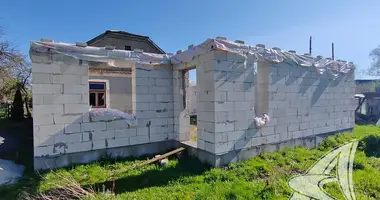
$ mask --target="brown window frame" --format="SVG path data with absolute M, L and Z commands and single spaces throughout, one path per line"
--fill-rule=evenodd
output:
M 106 93 L 107 88 L 107 84 L 106 82 L 98 81 L 89 81 L 89 99 L 91 93 L 95 93 L 95 102 L 96 106 L 91 106 L 94 108 L 106 108 L 107 106 L 107 91 Z M 104 93 L 104 106 L 99 106 L 98 103 L 98 94 L 100 93 Z M 104 84 L 104 89 L 90 89 L 90 84 Z

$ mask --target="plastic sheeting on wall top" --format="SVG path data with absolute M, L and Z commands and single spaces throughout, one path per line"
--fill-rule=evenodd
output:
M 309 55 L 301 55 L 276 49 L 265 48 L 257 46 L 250 46 L 226 40 L 218 39 L 207 39 L 206 41 L 185 51 L 175 55 L 161 54 L 120 50 L 110 50 L 99 47 L 80 47 L 73 44 L 31 41 L 31 50 L 42 52 L 50 51 L 74 57 L 78 59 L 91 61 L 108 62 L 112 67 L 114 59 L 128 60 L 139 63 L 144 64 L 158 65 L 163 64 L 177 64 L 191 61 L 196 56 L 216 49 L 236 53 L 241 55 L 251 62 L 264 61 L 278 63 L 286 62 L 305 67 L 315 67 L 320 74 L 328 71 L 335 75 L 342 73 L 347 73 L 353 69 L 354 69 L 354 64 L 350 62 L 328 59 L 320 57 L 313 57 Z

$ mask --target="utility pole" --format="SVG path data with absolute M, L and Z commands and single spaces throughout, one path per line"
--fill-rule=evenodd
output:
M 310 36 L 309 41 L 309 53 L 311 56 L 312 52 L 312 36 Z
M 332 60 L 336 60 L 333 58 L 335 57 L 334 52 L 334 43 L 332 43 Z

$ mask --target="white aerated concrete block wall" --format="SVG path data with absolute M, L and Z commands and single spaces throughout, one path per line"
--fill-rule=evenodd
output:
M 91 150 L 91 142 L 85 137 L 87 133 L 83 132 L 81 129 L 89 120 L 86 114 L 89 110 L 88 98 L 88 67 L 87 62 L 61 55 L 45 53 L 44 54 L 32 52 L 31 57 L 33 62 L 32 69 L 33 116 L 34 130 L 34 157 L 51 156 L 79 151 L 87 151 Z
M 33 76 L 32 80 L 34 132 L 34 146 L 35 168 L 48 168 L 57 166 L 45 166 L 41 158 L 58 158 L 62 155 L 73 153 L 129 146 L 170 140 L 174 139 L 174 124 L 173 115 L 174 111 L 173 96 L 173 81 L 172 66 L 166 65 L 153 67 L 149 66 L 136 65 L 132 70 L 133 74 L 133 102 L 134 112 L 138 120 L 138 127 L 130 127 L 125 120 L 101 121 L 91 122 L 89 116 L 89 101 L 88 66 L 86 62 L 66 56 L 56 54 L 31 52 L 31 57 L 33 62 L 32 69 Z
M 131 138 L 131 144 L 137 144 L 162 141 L 174 139 L 174 122 L 173 117 L 174 113 L 173 94 L 173 74 L 171 65 L 167 65 L 153 66 L 136 64 L 136 66 L 132 71 L 132 101 L 134 113 L 138 119 L 137 134 L 136 138 Z
M 189 72 L 184 71 L 180 70 L 175 70 L 172 72 L 173 88 L 173 117 L 174 125 L 173 123 L 174 133 L 174 140 L 179 141 L 185 141 L 190 139 L 190 117 L 188 108 L 186 105 L 186 87 L 189 81 Z
M 292 66 L 285 64 L 271 64 L 263 62 L 255 63 L 237 54 L 217 51 L 212 51 L 213 55 L 209 56 L 210 60 L 197 67 L 197 91 L 199 91 L 197 111 L 198 115 L 198 148 L 220 155 L 233 151 L 264 145 L 269 148 L 270 144 L 277 144 L 301 138 L 341 131 L 353 128 L 354 124 L 354 111 L 355 107 L 354 94 L 355 86 L 353 72 L 346 74 L 341 74 L 335 80 L 332 75 L 327 74 L 319 75 L 314 68 L 304 68 L 300 66 Z M 270 117 L 270 122 L 263 127 L 257 128 L 254 121 L 254 117 L 267 113 Z
M 274 127 L 274 134 L 272 134 L 272 128 L 259 130 L 261 135 L 274 135 L 280 138 L 280 141 L 285 141 L 291 139 L 296 139 L 350 129 L 354 127 L 354 119 L 355 101 L 354 96 L 355 92 L 354 71 L 352 71 L 347 74 L 341 74 L 336 78 L 327 73 L 321 75 L 313 68 L 305 68 L 298 66 L 292 66 L 285 64 L 273 64 L 269 66 L 269 99 L 269 115 L 272 116 L 272 121 L 267 127 Z M 275 143 L 277 139 L 274 140 L 268 139 L 266 143 Z

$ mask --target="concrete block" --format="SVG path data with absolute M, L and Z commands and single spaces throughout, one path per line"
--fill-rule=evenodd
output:
M 67 124 L 76 123 L 80 123 L 84 120 L 82 120 L 82 115 L 78 114 L 80 115 L 71 115 L 57 114 L 53 114 L 54 123 L 57 124 Z
M 54 114 L 39 115 L 35 115 L 33 111 L 33 124 L 36 125 L 52 125 L 54 124 L 53 115 Z
M 51 77 L 52 75 L 48 73 L 33 73 L 32 76 L 32 84 L 48 84 L 52 83 L 52 79 Z
M 288 131 L 291 132 L 300 130 L 300 124 L 296 123 L 297 124 L 289 124 L 288 127 Z
M 156 78 L 154 84 L 157 86 L 162 86 L 171 87 L 173 83 L 174 82 L 170 79 L 166 79 Z
M 278 151 L 278 146 L 274 144 L 267 144 L 262 146 L 261 145 L 261 150 L 262 152 L 266 152 L 270 153 Z
M 53 150 L 53 146 L 38 146 L 34 147 L 34 157 L 40 157 L 45 156 L 54 155 Z
M 34 126 L 34 135 L 50 135 L 63 134 L 64 132 L 64 126 L 63 124 L 61 125 L 44 125 Z
M 44 104 L 43 101 L 43 95 L 33 95 L 33 105 L 40 105 Z
M 136 86 L 136 94 L 150 94 L 150 87 L 148 86 Z
M 152 102 L 155 97 L 153 94 L 139 94 L 141 95 L 136 95 L 136 99 L 132 101 L 135 102 L 144 103 L 148 102 Z
M 270 135 L 266 136 L 266 140 L 267 144 L 275 143 L 279 143 L 281 138 L 280 139 L 280 134 L 273 134 L 275 135 Z
M 89 123 L 82 123 L 81 130 L 82 132 L 91 131 L 102 131 L 106 130 L 106 123 L 104 122 L 91 122 Z
M 234 111 L 234 102 L 217 102 L 213 105 L 215 106 L 215 111 Z M 201 105 L 201 103 L 197 103 L 197 107 L 199 105 Z M 211 111 L 213 110 L 208 110 L 210 111 Z M 206 111 L 207 111 L 207 110 L 203 110 Z M 241 103 L 240 101 L 239 103 Z
M 106 140 L 102 139 L 104 140 L 91 141 L 92 146 L 91 149 L 94 150 L 101 149 L 105 149 L 106 147 Z
M 67 143 L 82 142 L 82 133 L 75 133 L 73 134 L 58 134 L 54 136 L 54 138 L 55 144 L 60 143 Z
M 137 129 L 135 128 L 131 128 L 129 129 L 123 129 L 115 130 L 115 138 L 119 138 L 130 137 L 137 136 Z
M 157 134 L 167 134 L 171 132 L 173 132 L 173 128 L 169 128 L 169 126 L 152 126 L 149 131 L 150 135 Z
M 272 126 L 273 127 L 263 126 L 265 127 L 261 127 L 260 130 L 262 133 L 262 135 L 271 135 L 275 133 L 274 131 L 274 127 Z
M 265 135 L 264 137 L 255 137 L 250 139 L 251 145 L 252 147 L 259 146 L 260 146 L 267 143 Z
M 243 92 L 233 92 L 229 91 L 228 93 L 227 91 L 227 101 L 244 101 L 245 97 L 245 93 Z
M 33 142 L 34 146 L 50 146 L 54 145 L 54 136 L 49 134 L 35 134 L 33 138 Z
M 136 136 L 134 137 L 130 137 L 130 145 L 134 145 L 146 143 L 149 143 L 149 136 Z
M 249 87 L 245 88 L 245 82 L 239 82 L 237 81 L 233 83 L 233 92 L 245 92 L 247 88 Z M 227 92 L 232 92 L 231 90 Z
M 150 94 L 170 94 L 171 92 L 171 90 L 168 90 L 167 87 L 155 86 L 151 86 L 150 89 Z
M 247 119 L 243 119 L 241 120 L 236 120 L 234 123 L 234 130 L 237 131 L 241 130 L 245 130 L 251 127 L 252 127 L 251 122 Z
M 246 139 L 246 136 L 245 131 L 230 131 L 232 132 L 227 132 L 227 140 L 229 141 L 244 140 Z
M 77 124 L 65 124 L 64 127 L 64 132 L 65 134 L 72 133 L 77 133 L 81 132 L 81 124 L 79 123 L 75 123 Z
M 65 154 L 66 152 L 67 144 L 62 142 L 58 142 L 60 143 L 55 143 L 53 147 L 53 153 L 54 155 L 61 154 Z
M 93 131 L 92 134 L 92 140 L 101 140 L 113 138 L 115 137 L 115 131 L 113 130 L 107 130 L 105 131 Z
M 57 104 L 59 105 L 35 105 L 33 108 L 33 116 L 37 117 L 41 115 L 54 114 L 63 114 L 63 105 L 61 104 Z
M 215 91 L 221 92 L 225 91 L 223 92 L 233 91 L 234 89 L 234 82 L 224 81 L 219 81 L 221 82 L 216 82 L 215 85 L 214 90 L 215 88 Z
M 39 94 L 59 94 L 63 93 L 63 85 L 61 84 L 33 84 L 32 87 L 32 91 L 34 95 Z
M 138 128 L 137 127 L 136 132 L 138 136 L 141 135 L 149 135 L 149 128 L 145 127 L 143 128 Z
M 81 103 L 81 95 L 79 94 L 57 94 L 53 95 L 49 94 L 50 95 L 43 95 L 43 103 L 46 104 L 77 104 Z M 87 100 L 88 102 L 88 99 Z
M 136 78 L 135 81 L 135 85 L 138 86 L 147 86 L 154 85 L 154 81 L 153 81 L 153 85 L 151 80 L 154 80 L 155 79 L 151 79 L 147 77 L 145 78 L 139 77 L 141 78 Z
M 158 94 L 156 95 L 155 96 L 155 101 L 158 102 L 173 102 L 173 95 L 162 95 Z
M 92 139 L 92 132 L 82 132 L 82 141 L 84 142 L 93 140 Z
M 244 101 L 249 102 L 251 102 L 255 100 L 255 93 L 253 92 L 244 92 Z
M 88 104 L 64 104 L 64 114 L 81 114 L 89 112 L 90 108 Z
M 51 82 L 54 84 L 82 84 L 82 76 L 78 75 L 52 75 Z
M 127 121 L 123 120 L 116 120 L 108 122 L 107 121 L 106 126 L 107 130 L 112 130 L 123 129 L 127 129 L 129 127 L 129 123 L 128 125 Z
M 83 85 L 75 84 L 63 84 L 63 94 L 87 94 L 89 89 L 89 88 L 88 84 Z
M 149 120 L 151 121 L 151 126 L 158 126 L 167 125 L 168 123 L 168 119 L 166 118 L 157 118 Z
M 226 132 L 233 131 L 235 130 L 235 126 L 234 122 L 225 122 L 221 123 L 212 123 L 214 127 L 210 127 L 212 129 L 210 130 L 212 133 L 213 128 L 214 128 L 215 133 L 216 132 Z
M 211 135 L 208 135 L 208 140 L 205 141 L 215 141 L 216 143 L 223 142 L 228 142 L 228 132 L 225 132 L 221 133 L 208 133 Z
M 213 98 L 215 98 L 210 101 L 212 101 L 223 102 L 228 100 L 227 96 L 227 92 L 226 92 L 214 91 L 216 92 L 211 92 L 209 93 L 212 99 Z
M 80 84 L 84 85 L 88 84 L 89 78 L 89 76 L 87 75 L 83 76 L 81 76 L 81 83 Z
M 65 65 L 59 70 L 61 70 L 60 72 L 64 75 L 75 75 L 84 76 L 88 75 L 88 66 L 83 66 L 79 67 L 78 65 Z
M 251 143 L 250 140 L 237 140 L 236 142 L 235 140 L 234 149 L 235 150 L 237 150 L 249 148 L 251 147 Z
M 251 109 L 252 108 L 251 103 L 252 102 L 233 102 L 235 112 L 236 111 L 247 111 Z
M 234 141 L 232 142 L 219 143 L 215 144 L 215 153 L 217 154 L 221 154 L 234 150 L 234 146 L 235 142 Z M 207 144 L 209 143 L 206 143 L 206 147 L 207 149 Z M 212 146 L 214 146 L 213 144 Z
M 167 133 L 165 134 L 154 134 L 150 136 L 150 138 L 149 142 L 156 142 L 168 140 L 168 136 L 169 137 Z
M 66 149 L 66 153 L 72 153 L 79 152 L 90 151 L 92 148 L 92 142 L 88 141 L 89 142 L 72 143 L 68 144 Z
M 309 129 L 310 122 L 302 122 L 304 123 L 300 123 L 300 130 L 304 130 Z
M 59 65 L 55 64 L 41 64 L 33 62 L 32 65 L 32 74 L 37 73 L 47 73 L 45 74 L 57 73 L 57 74 L 61 73 L 61 69 Z
M 292 132 L 292 137 L 293 139 L 297 139 L 300 138 L 305 137 L 304 134 L 306 132 L 302 131 L 296 131 Z
M 87 94 L 81 94 L 81 99 L 80 104 L 87 104 L 85 105 L 89 106 L 89 93 L 85 93 Z
M 198 130 L 198 135 L 197 137 L 202 140 L 205 141 L 215 143 L 216 139 L 216 135 L 218 135 L 218 139 L 220 139 L 220 135 L 224 133 L 215 133 L 207 132 L 203 130 Z
M 111 148 L 125 146 L 129 146 L 129 142 L 130 138 L 119 138 L 115 139 L 107 139 L 108 146 L 107 147 L 107 148 Z

